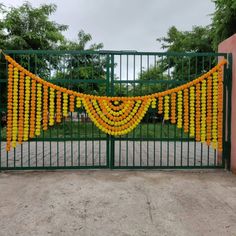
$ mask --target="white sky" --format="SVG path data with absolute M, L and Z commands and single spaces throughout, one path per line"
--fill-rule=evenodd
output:
M 156 51 L 161 51 L 161 47 L 160 43 L 156 41 L 156 38 L 165 36 L 168 28 L 174 25 L 180 30 L 191 30 L 193 25 L 206 25 L 210 23 L 211 19 L 210 14 L 214 12 L 214 4 L 209 0 L 145 0 L 57 0 L 51 1 L 41 0 L 31 0 L 30 2 L 34 7 L 44 3 L 55 3 L 58 7 L 56 13 L 50 18 L 59 23 L 69 25 L 69 30 L 64 34 L 71 39 L 76 39 L 78 31 L 82 29 L 87 33 L 91 34 L 93 38 L 93 42 L 104 44 L 104 49 L 119 50 Z M 1 2 L 8 6 L 19 6 L 25 1 L 21 0 L 2 0 Z

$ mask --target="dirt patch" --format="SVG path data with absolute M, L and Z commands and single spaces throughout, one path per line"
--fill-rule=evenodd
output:
M 23 235 L 63 235 L 67 236 L 74 235 L 94 235 L 98 236 L 115 235 L 197 235 L 236 235 L 236 177 L 228 172 L 218 171 L 121 171 L 97 170 L 99 171 L 66 171 L 44 172 L 10 172 L 0 173 L 0 236 Z

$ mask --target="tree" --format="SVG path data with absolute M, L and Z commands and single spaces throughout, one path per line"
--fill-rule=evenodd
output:
M 217 50 L 218 46 L 219 43 L 229 37 L 235 33 L 236 33 L 236 0 L 212 0 L 215 4 L 215 12 L 213 13 L 212 24 L 211 26 L 212 28 L 213 45 L 215 50 Z
M 0 23 L 0 39 L 1 49 L 8 50 L 25 50 L 29 49 L 36 50 L 87 50 L 100 50 L 103 46 L 101 43 L 88 45 L 92 38 L 90 34 L 87 34 L 83 31 L 79 31 L 77 41 L 71 41 L 65 38 L 63 32 L 67 30 L 68 26 L 63 24 L 59 24 L 49 19 L 50 16 L 55 12 L 57 8 L 55 4 L 45 4 L 35 8 L 28 2 L 18 7 L 7 7 L 0 3 L 0 12 L 1 16 Z M 60 77 L 73 79 L 77 78 L 84 79 L 91 78 L 91 73 L 94 73 L 94 79 L 99 79 L 98 72 L 102 75 L 105 73 L 104 68 L 102 63 L 98 62 L 98 59 L 90 56 L 86 56 L 79 59 L 80 71 L 81 75 L 78 77 L 78 74 L 74 73 L 77 69 L 77 59 L 75 58 L 64 56 L 37 55 L 31 54 L 19 55 L 16 54 L 14 58 L 23 66 L 39 76 L 46 79 L 56 79 L 55 73 Z M 6 83 L 2 83 L 0 88 L 1 100 L 1 104 L 6 104 Z M 6 78 L 7 74 L 5 63 L 5 60 L 4 63 L 0 63 L 0 78 Z M 98 90 L 97 83 L 92 86 L 95 90 Z M 91 92 L 91 86 L 87 86 L 87 92 Z M 66 86 L 65 82 L 62 86 Z M 90 70 L 93 66 L 93 71 Z M 62 70 L 64 74 L 62 76 Z
M 1 39 L 3 42 L 2 49 L 33 49 L 35 50 L 40 49 L 54 49 L 65 40 L 64 35 L 61 33 L 68 29 L 68 25 L 59 24 L 50 20 L 49 16 L 55 12 L 57 8 L 55 4 L 44 4 L 37 8 L 33 8 L 29 2 L 25 2 L 22 6 L 18 7 L 12 7 L 8 8 L 1 6 L 1 14 L 4 16 L 0 22 L 1 30 L 5 34 L 1 34 Z

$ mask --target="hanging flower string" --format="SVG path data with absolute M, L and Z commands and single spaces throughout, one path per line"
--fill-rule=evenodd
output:
M 183 85 L 165 91 L 143 96 L 129 97 L 118 97 L 96 96 L 77 92 L 55 85 L 40 78 L 36 75 L 25 69 L 9 56 L 5 54 L 5 59 L 9 62 L 8 71 L 8 103 L 7 126 L 7 152 L 12 147 L 16 147 L 16 142 L 22 142 L 41 134 L 41 129 L 46 131 L 49 126 L 53 126 L 55 122 L 59 123 L 69 115 L 69 112 L 74 112 L 75 107 L 79 109 L 83 106 L 90 118 L 99 129 L 110 135 L 124 135 L 132 131 L 140 122 L 150 107 L 156 110 L 159 115 L 163 116 L 164 120 L 176 124 L 178 128 L 183 128 L 185 132 L 190 132 L 190 137 L 195 137 L 196 141 L 207 142 L 208 145 L 212 144 L 213 148 L 217 148 L 222 151 L 223 101 L 223 83 L 222 66 L 228 62 L 223 60 L 208 72 L 198 78 Z

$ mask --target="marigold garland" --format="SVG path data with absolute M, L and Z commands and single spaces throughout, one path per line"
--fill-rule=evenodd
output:
M 13 148 L 16 147 L 17 136 L 18 128 L 18 79 L 19 73 L 18 68 L 14 68 L 13 79 L 13 116 L 12 133 L 12 146 Z
M 24 73 L 22 72 L 20 72 L 19 90 L 19 122 L 18 127 L 19 125 L 18 136 L 18 142 L 21 144 L 23 140 L 24 124 Z
M 59 123 L 60 123 L 62 119 L 61 108 L 61 92 L 59 91 L 57 91 L 57 97 L 56 106 L 57 104 L 56 109 L 56 122 Z
M 12 134 L 12 130 L 13 112 L 13 66 L 14 65 L 10 64 L 8 66 L 8 103 L 7 110 L 8 108 L 7 119 L 7 141 L 6 150 L 9 151 L 10 151 L 11 146 Z
M 211 137 L 212 139 L 211 135 L 212 121 L 212 78 L 213 77 L 209 76 L 207 82 L 207 140 L 206 142 L 209 147 L 211 143 Z
M 42 103 L 42 84 L 38 83 L 37 86 L 37 103 L 36 110 L 37 108 L 36 113 L 36 120 L 35 135 L 38 136 L 40 135 L 41 127 L 42 111 L 41 113 Z
M 189 133 L 190 137 L 194 137 L 195 133 L 195 89 L 192 85 L 192 87 L 190 87 L 190 104 L 189 102 L 190 110 L 190 118 L 188 119 L 190 119 L 189 123 L 190 121 L 189 128 Z
M 206 81 L 204 80 L 202 81 L 201 90 L 201 141 L 203 144 L 206 140 Z
M 43 87 L 43 129 L 45 132 L 48 128 L 48 88 L 45 84 Z
M 158 102 L 158 114 L 162 114 L 163 112 L 163 97 L 159 97 Z
M 217 130 L 218 118 L 218 73 L 216 72 L 214 73 L 213 74 L 213 104 L 212 121 L 212 145 L 215 150 L 217 147 L 217 142 L 218 134 Z
M 32 80 L 31 89 L 31 102 L 30 106 L 31 104 L 30 120 L 30 135 L 29 133 L 30 138 L 33 138 L 35 133 L 35 113 L 36 91 L 36 81 L 34 80 Z
M 164 120 L 169 120 L 169 105 L 170 107 L 169 100 L 169 96 L 165 96 L 164 99 Z
M 55 123 L 55 117 L 58 124 L 62 121 L 62 116 L 67 117 L 69 112 L 74 112 L 75 106 L 78 108 L 84 107 L 88 115 L 98 128 L 110 135 L 123 135 L 128 133 L 134 129 L 140 122 L 151 105 L 154 110 L 157 106 L 158 115 L 163 113 L 164 120 L 169 120 L 173 124 L 177 124 L 178 129 L 183 127 L 184 132 L 190 132 L 190 137 L 195 137 L 197 141 L 205 142 L 215 148 L 218 146 L 218 150 L 222 152 L 223 100 L 223 83 L 222 66 L 227 62 L 224 60 L 205 74 L 196 79 L 178 87 L 163 92 L 155 93 L 150 95 L 133 97 L 110 97 L 89 95 L 66 89 L 48 82 L 42 79 L 25 69 L 9 56 L 5 56 L 6 60 L 10 63 L 8 67 L 8 104 L 7 127 L 7 144 L 6 148 L 8 152 L 11 147 L 15 147 L 17 142 L 27 141 L 29 137 L 32 138 L 36 135 L 40 135 L 41 129 L 46 130 Z M 56 112 L 56 117 L 53 116 Z
M 54 104 L 55 96 L 55 92 L 54 88 L 50 88 L 49 103 L 49 126 L 53 126 L 54 124 L 54 115 L 55 109 Z
M 200 123 L 201 115 L 201 92 L 200 90 L 201 86 L 202 85 L 198 84 L 196 86 L 196 102 L 195 119 L 196 124 L 195 127 L 196 137 L 196 141 L 200 141 L 201 139 L 201 121 Z
M 30 78 L 31 77 L 27 76 L 25 78 L 25 100 L 24 109 L 25 107 L 24 112 L 24 133 L 23 140 L 26 141 L 28 140 L 29 134 L 29 115 L 30 107 L 29 109 L 30 105 Z
M 218 73 L 218 150 L 222 152 L 223 148 L 223 133 L 222 135 L 223 127 L 223 73 L 222 68 L 219 68 Z
M 63 116 L 66 117 L 68 116 L 68 94 L 67 93 L 63 93 Z
M 189 93 L 188 89 L 185 89 L 184 92 L 184 132 L 188 132 L 189 130 L 189 96 L 188 92 Z
M 172 93 L 171 96 L 171 123 L 174 124 L 176 123 L 176 93 Z
M 179 91 L 177 94 L 177 128 L 182 128 L 182 121 L 183 113 L 182 115 L 183 111 L 183 104 L 182 91 Z

